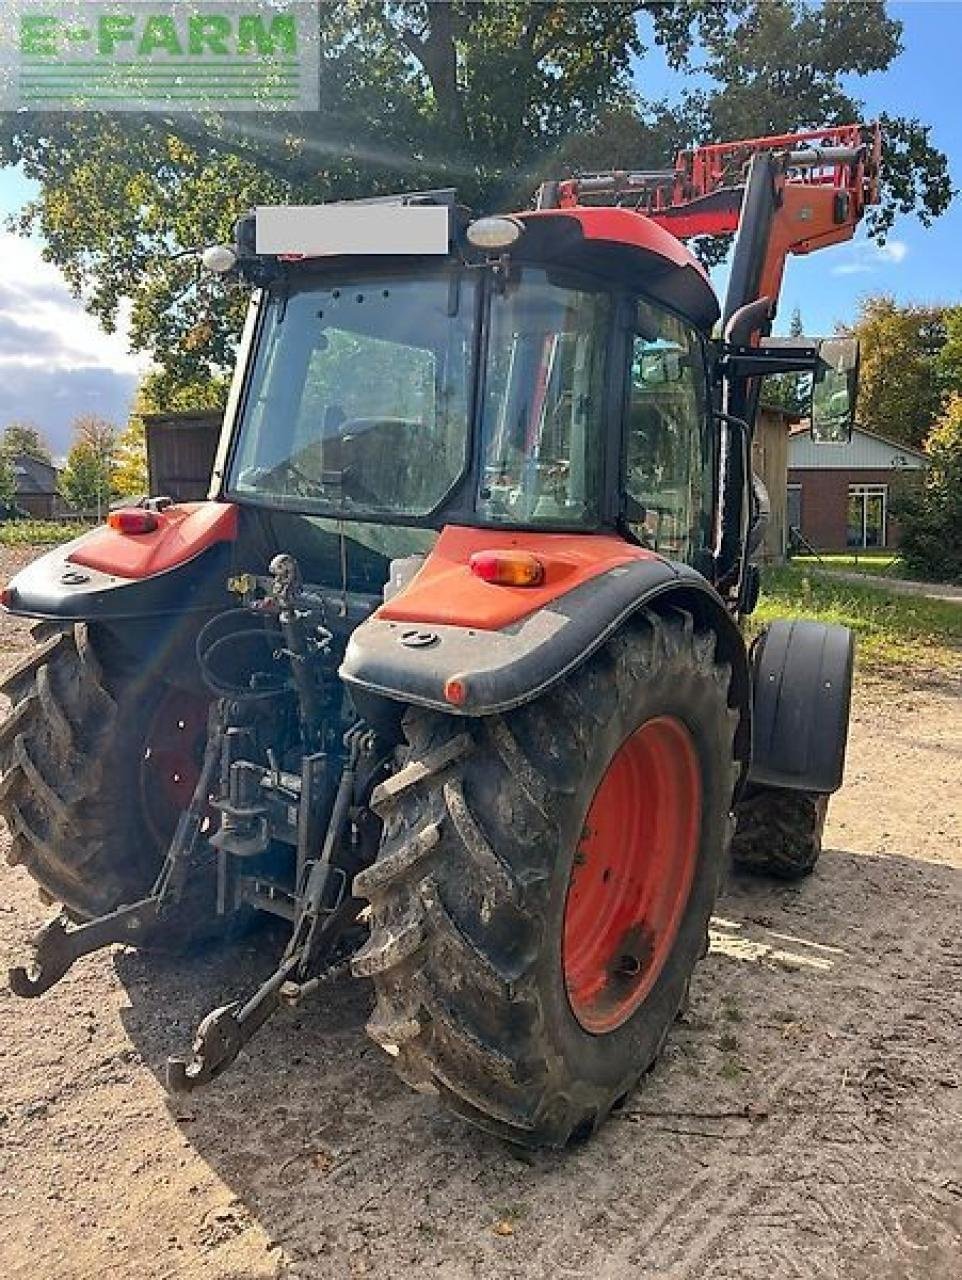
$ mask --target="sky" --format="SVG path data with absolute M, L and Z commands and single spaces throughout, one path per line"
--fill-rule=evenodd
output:
M 40 425 L 57 455 L 68 448 L 71 421 L 80 413 L 95 412 L 119 424 L 126 420 L 137 379 L 150 363 L 144 356 L 130 353 L 122 323 L 118 334 L 106 335 L 70 294 L 58 270 L 42 260 L 42 244 L 2 228 L 30 197 L 34 188 L 17 170 L 0 170 L 0 423 L 27 419 Z M 957 198 L 948 212 L 927 230 L 914 218 L 899 219 L 885 246 L 874 245 L 861 233 L 853 242 L 789 261 L 780 302 L 779 328 L 786 329 L 794 307 L 799 307 L 807 334 L 827 333 L 854 318 L 860 297 L 881 292 L 892 293 L 899 302 L 962 302 L 962 199 Z M 962 0 L 895 0 L 888 11 L 904 23 L 903 52 L 887 72 L 852 79 L 848 88 L 866 104 L 865 120 L 881 111 L 915 117 L 932 126 L 932 141 L 948 154 L 953 179 L 962 186 L 962 113 L 958 109 L 959 51 L 962 47 Z M 646 63 L 645 92 L 649 97 L 671 88 L 672 76 Z

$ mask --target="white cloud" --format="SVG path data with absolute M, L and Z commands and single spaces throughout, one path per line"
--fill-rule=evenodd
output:
M 60 372 L 94 367 L 119 374 L 138 375 L 151 365 L 148 357 L 130 353 L 127 329 L 129 313 L 120 313 L 117 333 L 106 334 L 70 292 L 60 271 L 42 258 L 40 246 L 36 242 L 2 230 L 0 234 L 0 259 L 4 266 L 0 281 L 0 371 L 37 367 Z
M 837 264 L 831 268 L 831 274 L 839 276 L 874 273 L 886 266 L 902 264 L 908 253 L 908 245 L 903 241 L 896 239 L 890 239 L 883 244 L 879 244 L 864 240 L 849 243 L 836 252 Z
M 43 260 L 38 242 L 0 230 L 0 427 L 15 419 L 31 420 L 42 429 L 55 453 L 67 450 L 72 420 L 81 413 L 97 413 L 117 423 L 125 422 L 138 378 L 151 365 L 148 356 L 130 354 L 128 343 L 129 309 L 122 309 L 116 333 L 107 335 L 70 292 L 59 269 Z

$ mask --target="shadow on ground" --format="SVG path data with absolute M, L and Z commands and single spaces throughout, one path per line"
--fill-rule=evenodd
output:
M 662 1061 L 595 1140 L 566 1154 L 519 1155 L 467 1127 L 394 1079 L 389 1059 L 364 1037 L 370 992 L 348 979 L 328 989 L 317 1005 L 278 1013 L 229 1073 L 203 1091 L 167 1103 L 184 1136 L 234 1192 L 238 1231 L 255 1219 L 268 1235 L 279 1275 L 417 1274 L 546 1276 L 629 1275 L 716 1276 L 845 1275 L 950 1277 L 962 1235 L 962 1086 L 962 871 L 900 856 L 871 857 L 833 850 L 825 854 L 814 878 L 793 886 L 734 878 L 719 901 L 710 954 L 697 975 L 690 1010 L 675 1028 Z M 122 1018 L 133 1043 L 159 1078 L 168 1052 L 187 1048 L 196 1022 L 212 1007 L 250 991 L 269 969 L 272 957 L 249 941 L 194 961 L 163 961 L 123 952 L 114 961 L 131 1003 Z

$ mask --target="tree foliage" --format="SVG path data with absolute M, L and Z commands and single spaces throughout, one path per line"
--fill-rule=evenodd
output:
M 0 505 L 9 509 L 15 504 L 16 494 L 16 475 L 9 455 L 0 450 Z
M 927 577 L 945 581 L 962 581 L 962 393 L 955 392 L 950 395 L 940 418 L 925 444 L 930 461 L 921 488 L 910 491 L 900 499 L 895 511 L 902 524 L 900 550 L 910 569 Z
M 0 438 L 0 454 L 9 459 L 18 455 L 24 455 L 48 463 L 52 461 L 51 452 L 39 428 L 32 423 L 24 422 L 13 422 L 5 427 Z
M 126 428 L 119 434 L 113 457 L 113 467 L 111 477 L 111 490 L 119 496 L 129 497 L 145 495 L 148 491 L 148 464 L 144 423 L 142 418 L 132 416 Z
M 107 508 L 111 495 L 118 432 L 113 424 L 95 415 L 81 415 L 73 423 L 73 442 L 67 456 L 66 465 L 60 476 L 61 492 L 71 506 L 82 511 L 97 511 L 99 515 Z
M 680 145 L 856 120 L 862 108 L 847 90 L 848 77 L 886 69 L 898 52 L 901 28 L 878 0 L 830 0 L 816 8 L 802 0 L 678 0 L 616 0 L 612 3 L 568 3 L 558 0 L 501 3 L 343 0 L 319 6 L 320 111 L 315 113 L 192 116 L 7 113 L 0 122 L 0 164 L 21 164 L 42 192 L 22 213 L 19 226 L 43 234 L 49 256 L 108 330 L 115 324 L 122 298 L 132 299 L 132 343 L 154 355 L 173 386 L 220 374 L 228 366 L 243 307 L 242 293 L 199 290 L 190 259 L 171 260 L 174 251 L 228 238 L 235 215 L 258 203 L 315 201 L 436 185 L 456 185 L 463 200 L 480 210 L 524 204 L 539 179 L 586 165 L 665 166 Z M 944 158 L 917 120 L 887 121 L 883 204 L 873 215 L 873 231 L 883 235 L 898 212 L 914 212 L 925 222 L 945 210 L 952 194 Z M 645 60 L 658 57 L 699 80 L 670 101 L 643 97 Z
M 962 367 L 957 347 L 945 354 L 950 330 L 958 335 L 962 309 L 918 304 L 899 306 L 889 294 L 864 298 L 852 332 L 861 342 L 861 367 L 857 417 L 861 426 L 915 447 L 921 447 L 940 414 L 946 394 L 962 390 Z
M 944 318 L 945 330 L 945 341 L 936 358 L 936 372 L 943 393 L 962 392 L 962 306 L 956 306 L 946 310 Z

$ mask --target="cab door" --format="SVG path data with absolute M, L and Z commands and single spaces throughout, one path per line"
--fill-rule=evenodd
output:
M 672 560 L 702 565 L 711 542 L 714 489 L 714 451 L 711 431 L 704 341 L 700 333 L 676 315 L 644 300 L 634 304 L 634 319 L 629 348 L 629 381 L 623 459 L 624 519 L 640 544 Z

